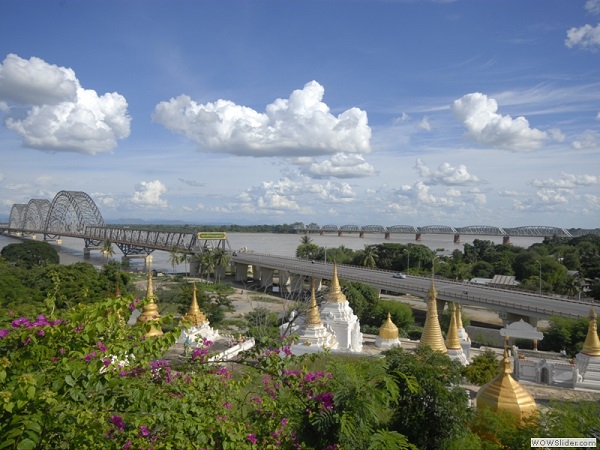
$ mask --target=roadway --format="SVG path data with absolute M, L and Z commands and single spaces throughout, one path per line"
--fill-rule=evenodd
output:
M 518 291 L 452 281 L 435 278 L 435 285 L 438 301 L 448 301 L 485 308 L 500 312 L 545 320 L 554 315 L 565 317 L 588 317 L 591 307 L 599 305 L 588 302 Z M 362 282 L 380 290 L 409 294 L 426 299 L 431 284 L 431 277 L 409 276 L 405 278 L 393 278 L 394 272 L 370 269 L 358 266 L 338 265 L 338 279 L 354 282 Z M 232 262 L 251 265 L 324 279 L 331 279 L 334 265 L 320 261 L 309 261 L 278 256 L 239 252 L 232 256 Z

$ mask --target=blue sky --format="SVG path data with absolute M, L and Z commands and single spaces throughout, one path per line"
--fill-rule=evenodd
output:
M 2 0 L 0 10 L 0 218 L 8 219 L 12 205 L 36 198 L 52 199 L 60 190 L 85 191 L 94 199 L 106 221 L 119 219 L 178 220 L 188 223 L 309 223 L 345 225 L 491 225 L 506 227 L 533 225 L 598 228 L 600 210 L 600 0 L 407 1 L 393 0 L 162 1 Z

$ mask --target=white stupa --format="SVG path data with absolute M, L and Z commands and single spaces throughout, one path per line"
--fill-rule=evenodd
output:
M 383 348 L 400 347 L 401 343 L 399 339 L 399 332 L 398 328 L 391 319 L 391 315 L 388 311 L 387 319 L 385 323 L 380 327 L 378 335 L 375 341 L 375 346 L 379 348 Z
M 321 319 L 323 323 L 327 328 L 331 329 L 339 343 L 339 349 L 344 351 L 361 352 L 362 350 L 363 335 L 360 331 L 360 323 L 357 316 L 353 312 L 346 297 L 343 293 L 339 283 L 337 271 L 337 264 L 334 263 L 330 290 L 322 307 L 321 314 Z
M 334 334 L 327 329 L 323 324 L 320 317 L 316 297 L 315 288 L 313 283 L 310 303 L 304 323 L 297 331 L 298 339 L 294 345 L 290 348 L 291 352 L 296 355 L 321 352 L 327 350 L 334 350 L 338 349 L 338 342 Z
M 597 329 L 597 316 L 593 307 L 590 308 L 588 332 L 583 346 L 580 352 L 576 355 L 575 362 L 574 380 L 573 384 L 575 389 L 585 389 L 600 390 L 600 341 Z
M 450 311 L 450 323 L 445 344 L 447 349 L 447 353 L 450 358 L 451 359 L 459 361 L 465 367 L 468 363 L 467 358 L 463 351 L 460 338 L 459 337 L 456 319 L 456 308 L 454 303 L 449 303 Z

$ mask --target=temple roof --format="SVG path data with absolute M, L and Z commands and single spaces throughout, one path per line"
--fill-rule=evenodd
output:
M 445 345 L 438 318 L 436 301 L 437 293 L 432 279 L 431 286 L 428 293 L 428 297 L 426 318 L 424 328 L 419 346 L 429 346 L 432 350 L 447 353 L 447 349 Z
M 506 343 L 505 345 L 503 361 L 500 364 L 500 373 L 492 380 L 480 388 L 476 397 L 477 405 L 477 409 L 487 408 L 495 412 L 502 411 L 510 413 L 519 421 L 528 416 L 534 414 L 537 410 L 537 406 L 534 399 L 520 383 L 511 376 L 512 371 Z
M 379 330 L 379 337 L 383 339 L 387 339 L 389 340 L 393 339 L 397 339 L 399 335 L 399 331 L 397 326 L 391 321 L 391 315 L 388 311 L 387 319 L 384 323 Z
M 600 340 L 598 336 L 597 325 L 597 316 L 595 311 L 593 307 L 590 308 L 588 331 L 584 344 L 582 348 L 581 353 L 590 356 L 600 356 Z

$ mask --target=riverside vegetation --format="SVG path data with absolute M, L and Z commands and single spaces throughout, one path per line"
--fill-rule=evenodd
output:
M 600 437 L 600 405 L 590 402 L 566 403 L 544 410 L 536 420 L 519 425 L 508 417 L 475 411 L 467 405 L 467 394 L 458 386 L 463 377 L 460 366 L 443 355 L 422 347 L 413 353 L 394 348 L 379 358 L 326 354 L 309 357 L 294 357 L 289 350 L 290 342 L 279 337 L 262 339 L 257 347 L 231 363 L 208 364 L 212 343 L 206 341 L 188 357 L 167 361 L 164 356 L 180 334 L 173 313 L 160 318 L 165 334 L 159 338 L 143 338 L 149 325 L 128 326 L 125 322 L 133 309 L 142 307 L 147 300 L 133 291 L 128 275 L 111 266 L 97 273 L 76 265 L 62 267 L 37 259 L 25 271 L 18 260 L 0 259 L 0 448 L 13 449 L 272 449 L 475 449 L 530 448 L 530 437 Z M 118 285 L 123 293 L 114 295 Z

